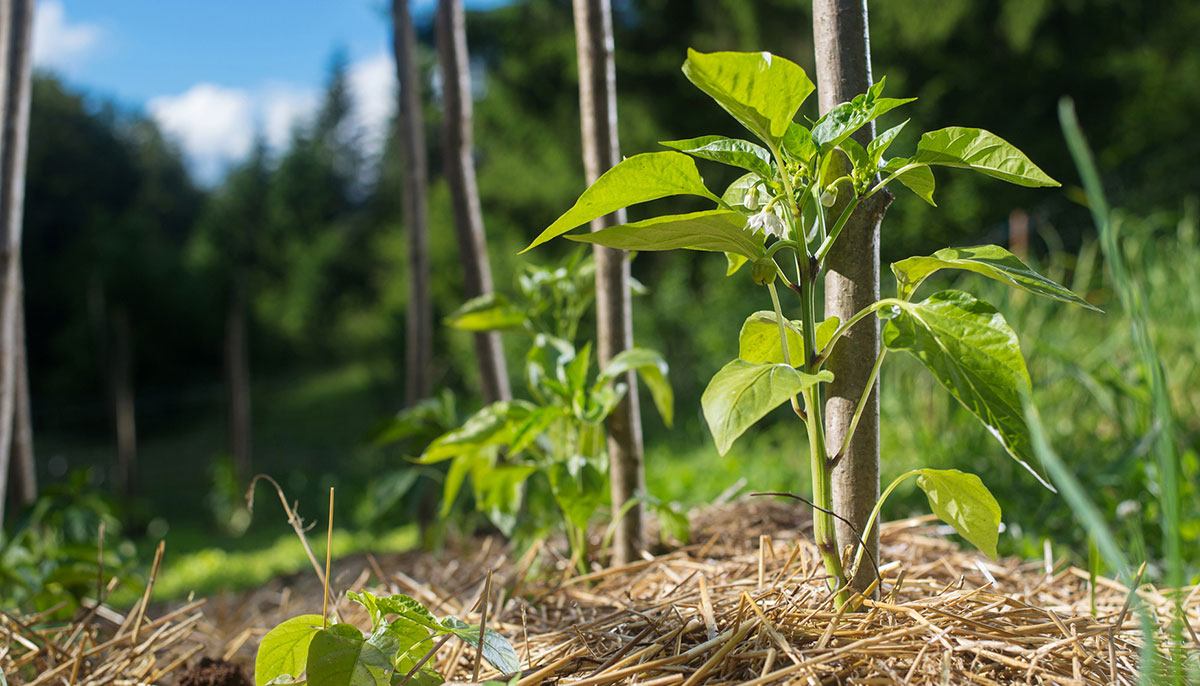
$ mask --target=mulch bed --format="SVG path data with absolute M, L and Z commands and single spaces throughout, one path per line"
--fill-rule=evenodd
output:
M 455 552 L 354 558 L 339 562 L 333 576 L 335 589 L 407 593 L 427 604 L 435 613 L 480 622 L 478 607 L 488 606 L 487 624 L 511 639 L 525 667 L 517 686 L 605 686 L 612 683 L 651 686 L 749 684 L 1135 684 L 1142 636 L 1139 620 L 1129 608 L 1129 589 L 1102 577 L 1092 586 L 1086 572 L 1061 561 L 992 560 L 949 542 L 942 527 L 926 517 L 891 523 L 882 527 L 879 593 L 875 599 L 854 598 L 855 609 L 834 610 L 815 545 L 802 534 L 805 518 L 788 504 L 741 501 L 693 519 L 697 543 L 627 565 L 574 576 L 550 545 L 538 545 L 515 561 L 495 538 Z M 158 627 L 183 637 L 185 622 L 187 647 L 175 660 L 198 651 L 251 669 L 257 639 L 279 620 L 304 612 L 320 611 L 321 589 L 311 574 L 276 582 L 256 591 L 210 598 L 205 617 L 178 614 Z M 476 654 L 455 641 L 433 658 L 432 664 L 451 681 L 470 681 Z M 73 684 L 187 683 L 181 662 L 172 677 L 93 671 Z M 1172 601 L 1148 584 L 1137 591 L 1165 623 L 1153 640 L 1165 643 Z M 1200 628 L 1200 586 L 1181 590 L 1192 629 Z M 30 651 L 13 642 L 0 649 L 0 668 L 7 672 L 13 659 L 29 659 Z M 364 624 L 365 616 L 341 594 L 335 605 L 344 620 Z M 480 603 L 489 571 L 493 596 Z M 126 640 L 122 660 L 138 650 Z M 70 683 L 60 677 L 27 683 Z M 1187 650 L 1200 651 L 1193 631 Z M 482 679 L 501 676 L 484 669 Z

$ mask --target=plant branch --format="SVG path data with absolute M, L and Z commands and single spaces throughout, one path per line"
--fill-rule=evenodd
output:
M 856 431 L 857 426 L 867 404 L 879 374 L 881 366 L 887 352 L 887 347 L 881 347 L 871 371 L 840 448 L 831 460 L 831 470 L 848 449 L 851 441 Z
M 866 551 L 865 542 L 865 535 L 870 533 L 870 527 L 864 532 L 859 532 L 852 522 L 847 520 L 833 511 L 822 507 L 800 496 L 786 492 L 776 492 L 751 492 L 749 496 L 775 496 L 786 497 L 801 501 L 816 510 L 842 521 L 853 531 L 859 540 L 859 558 L 862 551 Z M 867 550 L 869 560 L 874 568 L 877 579 L 882 583 L 881 573 L 874 557 Z M 859 560 L 856 559 L 854 572 L 848 575 L 848 578 L 854 578 Z
M 818 362 L 824 362 L 830 355 L 836 343 L 856 324 L 868 315 L 888 306 L 903 306 L 905 301 L 893 298 L 886 298 L 878 301 L 862 309 L 839 327 L 831 336 L 818 358 Z

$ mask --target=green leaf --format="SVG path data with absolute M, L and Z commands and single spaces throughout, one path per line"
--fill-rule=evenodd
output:
M 896 107 L 912 102 L 915 98 L 902 99 L 878 97 L 886 80 L 881 78 L 867 93 L 856 96 L 849 102 L 843 103 L 830 110 L 817 122 L 812 131 L 812 136 L 821 153 L 831 150 L 863 126 Z
M 704 54 L 690 49 L 682 71 L 694 85 L 711 97 L 745 127 L 765 142 L 777 145 L 799 108 L 815 88 L 803 69 L 794 63 L 766 52 L 756 53 L 720 52 Z
M 679 544 L 688 544 L 690 537 L 690 524 L 686 512 L 682 511 L 678 504 L 673 502 L 664 502 L 651 496 L 646 499 L 647 504 L 657 517 L 660 528 L 660 539 L 665 545 L 669 545 L 673 542 Z
M 990 557 L 996 559 L 1001 510 L 999 504 L 978 476 L 953 469 L 937 470 L 939 469 L 919 469 L 918 485 L 927 495 L 932 510 L 941 520 L 950 524 L 957 532 Z
M 755 258 L 763 254 L 762 239 L 745 230 L 746 216 L 736 211 L 722 210 L 709 210 L 681 215 L 669 215 L 606 228 L 599 231 L 566 236 L 571 240 L 602 245 L 607 247 L 638 251 L 656 251 L 684 249 L 733 253 Z
M 573 394 L 580 393 L 584 390 L 591 364 L 591 343 L 589 340 L 568 364 L 559 367 L 560 379 Z
M 355 626 L 343 623 L 334 625 L 316 633 L 312 640 L 309 651 L 306 670 L 309 683 L 315 686 L 388 686 L 393 672 L 392 661 L 378 647 L 366 641 L 362 633 Z
M 521 252 L 527 251 L 583 224 L 631 205 L 675 195 L 697 195 L 715 201 L 719 200 L 705 186 L 692 158 L 679 152 L 655 152 L 639 154 L 625 159 L 599 177 L 580 197 L 572 208 L 562 215 Z
M 567 341 L 540 332 L 535 337 L 532 345 L 526 355 L 526 376 L 530 389 L 537 393 L 549 392 L 556 395 L 566 403 L 570 403 L 573 395 L 558 378 L 558 371 L 576 357 L 576 351 L 573 345 Z
M 886 323 L 883 333 L 884 344 L 891 350 L 904 350 L 917 358 L 960 403 L 974 414 L 1004 446 L 1010 455 L 1053 492 L 1053 487 L 1030 466 L 1033 456 L 1029 433 L 1021 403 L 1022 395 L 1031 393 L 1031 384 L 1017 336 L 994 307 L 964 292 L 949 290 L 936 293 L 921 303 L 902 303 L 900 313 Z
M 910 120 L 905 120 L 904 122 L 881 133 L 872 140 L 867 147 L 867 151 L 875 166 L 879 166 L 882 156 L 894 141 L 899 134 Z
M 826 370 L 812 376 L 784 364 L 752 363 L 737 359 L 724 366 L 712 379 L 702 395 L 702 408 L 719 453 L 725 455 L 733 443 L 743 432 L 777 406 L 818 383 L 833 381 L 833 375 Z
M 503 674 L 512 674 L 520 671 L 520 662 L 515 650 L 506 638 L 489 627 L 485 632 L 482 649 L 483 657 L 496 669 Z M 473 647 L 479 648 L 480 627 L 476 625 L 469 625 L 453 617 L 447 617 L 442 620 L 445 627 Z
M 456 499 L 468 474 L 473 473 L 480 464 L 488 464 L 489 457 L 482 452 L 469 452 L 458 455 L 452 459 L 443 487 L 442 503 L 439 512 L 440 516 L 444 518 L 451 514 Z
M 442 633 L 442 626 L 424 605 L 415 599 L 403 594 L 394 594 L 389 596 L 376 598 L 376 606 L 383 615 L 396 615 L 426 628 Z
M 562 461 L 552 463 L 547 471 L 553 495 L 565 517 L 578 528 L 586 530 L 589 520 L 595 512 L 605 501 L 608 494 L 608 480 L 602 472 L 581 456 L 576 455 Z
M 804 126 L 795 122 L 791 122 L 788 127 L 783 139 L 782 144 L 784 151 L 795 160 L 805 164 L 818 154 L 818 148 L 812 137 L 812 133 Z
M 1014 146 L 998 136 L 982 129 L 963 127 L 950 127 L 926 133 L 920 139 L 913 161 L 920 163 L 973 169 L 986 175 L 1026 187 L 1050 187 L 1062 185 L 1042 171 L 1023 153 Z
M 266 634 L 260 643 L 255 661 L 255 686 L 263 686 L 274 679 L 284 675 L 299 677 L 307 662 L 310 646 L 314 636 L 321 630 L 323 620 L 320 615 L 308 614 L 291 618 L 279 624 Z
M 613 357 L 602 372 L 598 381 L 597 386 L 619 377 L 629 371 L 637 372 L 640 378 L 650 392 L 653 400 L 665 424 L 669 427 L 673 425 L 673 391 L 668 378 L 669 368 L 667 363 L 657 351 L 641 348 L 630 348 Z
M 533 406 L 523 401 L 499 401 L 483 408 L 471 417 L 459 428 L 444 434 L 432 442 L 425 452 L 417 461 L 423 464 L 435 463 L 490 446 L 507 444 L 511 439 L 516 429 L 533 410 Z
M 906 158 L 893 158 L 886 163 L 883 168 L 887 171 L 897 173 L 895 180 L 902 184 L 919 197 L 931 205 L 936 207 L 936 202 L 932 199 L 935 188 L 935 180 L 932 170 L 926 165 L 913 165 L 912 161 Z
M 744 322 L 739 335 L 739 358 L 753 364 L 768 363 L 777 364 L 785 362 L 780 339 L 778 321 L 773 311 L 759 311 L 749 316 Z M 803 364 L 804 346 L 800 322 L 786 321 L 785 326 L 788 345 L 789 358 L 794 366 Z
M 404 686 L 440 686 L 445 683 L 445 679 L 435 670 L 427 666 L 423 666 L 408 679 Z M 392 686 L 400 686 L 400 683 L 412 668 L 410 667 L 406 670 L 398 668 L 393 675 L 392 682 Z
M 739 337 L 739 358 L 752 363 L 784 363 L 777 319 L 773 311 L 759 311 L 751 315 L 744 321 Z M 785 325 L 789 355 L 793 366 L 803 366 L 803 348 L 802 323 L 796 320 L 789 320 Z M 815 341 L 818 350 L 823 349 L 839 326 L 841 321 L 836 317 L 830 317 L 817 326 Z
M 569 413 L 563 408 L 556 406 L 546 406 L 535 409 L 516 431 L 509 446 L 509 454 L 515 456 L 528 448 L 557 420 L 569 417 Z
M 465 303 L 444 320 L 447 325 L 454 328 L 471 331 L 488 331 L 521 328 L 526 322 L 526 313 L 515 307 L 501 294 L 491 293 L 473 298 Z
M 725 253 L 727 260 L 727 267 L 726 276 L 731 276 L 737 272 L 743 266 L 747 263 L 749 258 L 743 255 L 731 253 Z
M 532 465 L 491 464 L 487 462 L 475 462 L 472 474 L 472 482 L 474 486 L 477 510 L 483 511 L 505 536 L 511 536 L 515 529 L 523 498 L 525 481 L 538 469 Z
M 433 636 L 430 632 L 430 627 L 411 621 L 404 617 L 400 617 L 379 627 L 368 640 L 381 649 L 384 654 L 391 656 L 396 672 L 402 676 L 411 670 L 421 658 L 433 648 Z M 436 634 L 444 634 L 450 632 L 437 622 Z M 390 644 L 390 649 L 384 649 L 385 640 Z M 386 632 L 386 637 L 378 635 Z
M 1068 289 L 1035 272 L 1009 251 L 994 245 L 984 245 L 971 247 L 942 249 L 927 257 L 914 257 L 892 264 L 891 268 L 896 278 L 899 297 L 906 300 L 929 275 L 941 269 L 957 269 L 971 271 L 1034 294 L 1063 302 L 1075 304 L 1097 311 L 1102 311 Z
M 696 157 L 718 162 L 750 171 L 765 179 L 772 179 L 771 156 L 768 150 L 752 142 L 715 135 L 709 135 L 690 139 L 659 142 L 661 145 L 672 148 Z

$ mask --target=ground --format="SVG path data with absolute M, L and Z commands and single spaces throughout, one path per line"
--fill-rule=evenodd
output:
M 408 594 L 425 603 L 435 613 L 480 622 L 477 608 L 489 570 L 493 577 L 487 623 L 512 641 L 524 667 L 517 684 L 563 683 L 578 686 L 629 684 L 660 686 L 741 683 L 915 683 L 1050 684 L 1135 683 L 1140 632 L 1124 586 L 1103 578 L 1092 585 L 1086 572 L 1059 560 L 991 559 L 950 542 L 942 526 L 926 517 L 890 523 L 882 528 L 878 595 L 835 609 L 802 511 L 786 503 L 757 499 L 693 513 L 694 543 L 623 566 L 576 576 L 550 544 L 539 543 L 514 559 L 501 540 L 488 538 L 437 554 L 360 555 L 337 562 L 332 576 L 340 619 L 361 624 L 367 620 L 343 593 L 364 588 Z M 194 619 L 176 648 L 231 661 L 251 673 L 257 639 L 280 619 L 321 609 L 322 590 L 313 573 L 275 581 L 250 593 L 220 594 L 206 600 L 203 618 Z M 463 644 L 451 642 L 431 662 L 449 680 L 470 680 L 475 654 Z M 1190 588 L 1185 606 L 1193 625 L 1200 626 L 1200 590 Z M 1152 605 L 1166 608 L 1168 601 L 1157 590 L 1145 585 L 1138 594 Z M 182 668 L 161 683 L 219 685 L 184 676 Z M 174 608 L 177 616 L 191 617 L 192 607 Z M 481 679 L 500 676 L 485 667 Z

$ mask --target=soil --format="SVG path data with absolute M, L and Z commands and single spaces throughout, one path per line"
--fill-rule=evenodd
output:
M 251 682 L 242 669 L 236 665 L 225 660 L 202 657 L 199 662 L 186 672 L 179 682 L 179 686 L 251 686 Z

